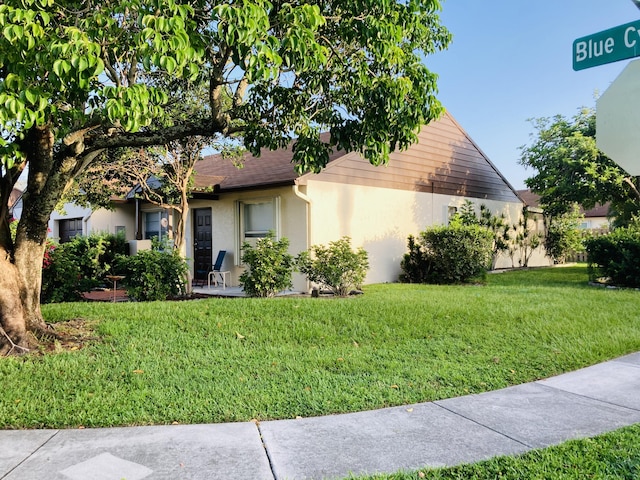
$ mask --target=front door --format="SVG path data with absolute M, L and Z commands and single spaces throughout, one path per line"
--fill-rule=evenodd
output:
M 194 210 L 194 283 L 204 284 L 207 280 L 208 273 L 212 266 L 212 236 L 211 213 L 211 208 L 200 208 Z

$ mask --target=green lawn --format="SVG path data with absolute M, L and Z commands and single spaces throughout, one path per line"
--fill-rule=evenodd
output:
M 94 321 L 100 340 L 79 351 L 1 360 L 0 428 L 79 427 L 183 423 L 203 423 L 288 418 L 354 411 L 432 400 L 491 390 L 547 377 L 640 350 L 640 291 L 588 287 L 585 266 L 491 274 L 484 286 L 435 286 L 396 284 L 367 286 L 363 296 L 344 299 L 281 298 L 271 299 L 212 299 L 182 302 L 132 303 L 79 303 L 42 306 L 49 323 L 78 318 Z

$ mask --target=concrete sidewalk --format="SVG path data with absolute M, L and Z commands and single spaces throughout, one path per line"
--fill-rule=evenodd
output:
M 68 430 L 0 431 L 0 479 L 65 480 L 220 479 L 265 480 L 340 479 L 352 474 L 358 475 L 450 465 L 477 461 L 499 455 L 511 455 L 577 438 L 588 437 L 640 422 L 640 352 L 622 358 L 545 380 L 487 393 L 434 402 L 359 413 L 305 419 L 246 423 Z

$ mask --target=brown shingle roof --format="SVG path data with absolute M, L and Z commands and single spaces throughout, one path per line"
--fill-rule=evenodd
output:
M 520 197 L 525 203 L 528 207 L 539 207 L 540 195 L 533 193 L 531 190 L 528 189 L 524 190 L 517 190 L 517 192 Z
M 598 204 L 593 208 L 585 211 L 581 206 L 580 211 L 584 214 L 585 218 L 603 217 L 607 217 L 610 206 L 610 203 L 603 204 L 605 205 Z M 526 190 L 518 190 L 517 192 L 523 200 L 527 206 L 539 207 L 540 195 L 534 193 L 528 189 Z
M 246 152 L 241 162 L 242 167 L 238 168 L 231 159 L 226 159 L 217 154 L 205 157 L 196 164 L 195 169 L 196 173 L 195 180 L 196 187 L 201 188 L 214 185 L 211 181 L 215 181 L 218 187 L 216 190 L 221 192 L 251 188 L 271 186 L 293 185 L 295 180 L 300 176 L 295 170 L 292 162 L 293 154 L 291 146 L 287 149 L 281 149 L 274 151 L 264 150 L 259 158 Z M 330 162 L 345 155 L 344 151 L 335 150 L 329 157 Z
M 225 177 L 216 175 L 207 175 L 196 172 L 194 179 L 193 189 L 197 191 L 202 191 L 211 188 L 215 189 L 218 186 L 224 181 Z

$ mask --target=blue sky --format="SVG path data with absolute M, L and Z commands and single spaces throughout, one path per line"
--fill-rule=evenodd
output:
M 513 186 L 518 189 L 525 188 L 523 180 L 534 173 L 517 164 L 520 154 L 519 147 L 530 142 L 533 128 L 528 119 L 557 115 L 573 116 L 582 106 L 595 107 L 595 94 L 604 92 L 628 63 L 628 60 L 578 71 L 572 69 L 572 46 L 575 39 L 640 19 L 640 11 L 631 0 L 494 0 L 485 2 L 474 0 L 442 0 L 441 22 L 453 33 L 453 41 L 448 50 L 426 58 L 426 65 L 438 75 L 439 99 Z

